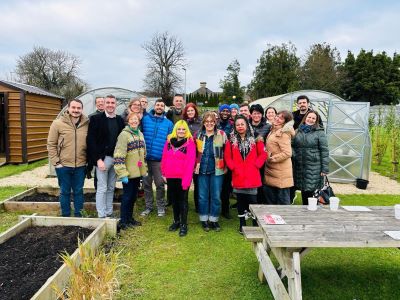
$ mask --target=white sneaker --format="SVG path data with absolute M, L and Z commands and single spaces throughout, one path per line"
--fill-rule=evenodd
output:
M 139 215 L 142 216 L 147 216 L 153 211 L 150 209 L 146 209 Z
M 162 210 L 158 210 L 158 217 L 164 217 L 165 215 L 165 211 L 163 208 Z

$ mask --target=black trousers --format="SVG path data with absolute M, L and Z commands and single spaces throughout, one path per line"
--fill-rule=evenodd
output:
M 301 190 L 302 202 L 303 205 L 308 205 L 308 199 L 309 197 L 313 197 L 313 191 L 307 191 Z
M 229 213 L 230 205 L 229 198 L 230 200 L 230 195 L 233 189 L 232 186 L 232 173 L 229 169 L 224 175 L 220 198 L 221 198 L 221 211 L 222 215 L 228 215 Z
M 252 204 L 257 204 L 257 195 L 253 195 L 247 194 L 237 193 L 237 205 L 238 215 L 242 215 L 246 212 L 245 211 L 249 212 L 249 205 Z M 246 226 L 246 222 L 245 217 L 239 217 L 240 227 Z M 253 219 L 253 226 L 257 226 L 257 222 Z
M 168 190 L 167 197 L 172 197 L 167 200 L 172 202 L 174 219 L 174 222 L 182 224 L 187 224 L 188 206 L 188 196 L 187 198 L 188 190 L 184 191 L 182 188 L 182 180 L 177 178 L 167 178 L 167 184 Z
M 123 195 L 121 203 L 120 212 L 121 221 L 119 221 L 123 224 L 126 224 L 133 221 L 134 220 L 133 215 L 133 211 L 134 205 L 137 199 L 137 194 L 140 181 L 140 178 L 133 178 L 129 180 L 127 184 L 123 184 Z
M 198 182 L 198 174 L 193 174 L 193 178 L 194 192 L 194 197 L 195 211 L 198 212 L 199 203 L 199 199 Z

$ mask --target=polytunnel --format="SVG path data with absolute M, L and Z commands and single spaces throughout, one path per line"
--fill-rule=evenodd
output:
M 141 94 L 127 89 L 116 87 L 104 87 L 102 88 L 93 89 L 82 94 L 76 97 L 78 99 L 82 101 L 83 105 L 83 113 L 87 116 L 96 111 L 95 101 L 96 97 L 105 97 L 108 95 L 115 95 L 117 102 L 116 114 L 121 114 L 127 108 L 129 101 L 133 98 L 142 96 Z M 147 97 L 148 101 L 148 105 L 147 110 L 152 109 L 157 98 Z M 59 115 L 61 115 L 66 109 L 66 107 L 64 107 Z
M 287 110 L 291 111 L 296 110 L 296 100 L 299 95 L 306 95 L 310 100 L 312 109 L 319 113 L 324 124 L 324 128 L 327 135 L 330 160 L 328 177 L 332 182 L 355 183 L 359 179 L 368 180 L 371 163 L 371 141 L 369 133 L 369 121 L 368 123 L 370 105 L 369 102 L 352 102 L 346 101 L 338 96 L 328 92 L 316 90 L 302 90 L 281 95 L 256 100 L 250 104 L 260 103 L 265 108 L 272 106 L 277 110 Z

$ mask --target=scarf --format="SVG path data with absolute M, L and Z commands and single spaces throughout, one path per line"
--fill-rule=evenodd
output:
M 311 132 L 312 128 L 312 126 L 310 125 L 305 124 L 301 124 L 300 127 L 300 128 L 304 133 L 308 133 Z
M 174 148 L 178 148 L 185 144 L 185 142 L 188 140 L 185 138 L 178 141 L 178 139 L 176 138 L 171 138 L 170 142 L 171 144 Z
M 139 134 L 139 129 L 138 128 L 136 129 L 133 128 L 129 125 L 128 125 L 130 130 L 132 133 L 133 134 L 138 136 Z
M 243 159 L 245 159 L 251 150 L 255 145 L 255 140 L 253 128 L 250 125 L 248 120 L 242 119 L 246 121 L 247 129 L 243 140 L 242 138 L 238 132 L 236 131 L 236 127 L 234 127 L 234 129 L 230 135 L 230 141 L 234 147 L 238 147 L 240 152 Z

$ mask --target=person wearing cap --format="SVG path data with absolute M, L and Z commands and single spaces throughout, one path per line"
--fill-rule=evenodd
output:
M 232 182 L 232 172 L 229 169 L 224 175 L 221 192 L 220 199 L 221 197 L 221 214 L 227 219 L 231 219 L 229 208 L 230 205 L 229 200 L 232 189 L 231 180 Z M 222 104 L 219 108 L 220 120 L 218 126 L 217 124 L 217 129 L 223 130 L 228 137 L 233 129 L 233 126 L 230 120 L 230 106 L 227 104 Z
M 261 136 L 265 142 L 266 137 L 271 129 L 271 125 L 267 123 L 266 122 L 265 118 L 263 117 L 264 113 L 264 111 L 263 107 L 259 104 L 252 104 L 250 108 L 251 121 L 250 124 L 252 127 L 254 131 L 254 133 L 256 137 Z
M 235 103 L 231 103 L 233 104 L 230 104 L 230 111 L 231 115 L 230 119 L 232 122 L 233 125 L 234 121 L 234 120 L 239 111 L 239 105 Z

